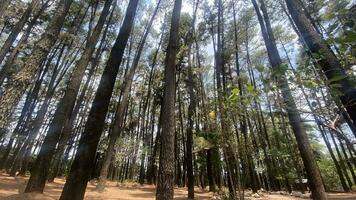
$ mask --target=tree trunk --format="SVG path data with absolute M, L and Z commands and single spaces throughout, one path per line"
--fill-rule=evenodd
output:
M 113 126 L 112 132 L 109 136 L 109 143 L 100 173 L 99 181 L 97 187 L 100 192 L 104 190 L 107 177 L 108 173 L 108 168 L 111 161 L 111 156 L 112 157 L 116 142 L 122 131 L 122 126 L 124 119 L 125 110 L 128 104 L 129 100 L 129 95 L 131 90 L 131 86 L 136 70 L 138 66 L 142 51 L 147 37 L 159 8 L 161 0 L 159 0 L 151 18 L 145 30 L 140 42 L 131 67 L 128 73 L 127 73 L 121 86 L 121 101 L 118 106 L 117 111 L 115 115 L 115 120 Z
M 36 9 L 37 6 L 38 8 L 40 1 L 38 0 L 32 0 L 32 1 L 27 8 L 20 19 L 11 30 L 11 32 L 8 37 L 5 41 L 3 45 L 0 50 L 0 64 L 1 64 L 3 60 L 13 44 L 13 43 L 16 39 L 19 33 L 20 33 L 31 14 L 32 10 Z
M 79 90 L 81 81 L 84 75 L 85 70 L 90 61 L 102 29 L 110 8 L 112 0 L 105 1 L 106 2 L 98 22 L 92 34 L 88 39 L 86 47 L 75 69 L 72 74 L 71 80 L 69 82 L 65 93 L 63 97 L 58 104 L 54 117 L 51 124 L 50 124 L 48 132 L 45 138 L 40 151 L 37 158 L 25 191 L 26 192 L 34 192 L 36 191 L 43 192 L 44 186 L 47 179 L 48 174 L 51 160 L 55 152 L 55 149 L 59 139 L 60 134 L 67 119 L 69 119 L 73 109 L 75 102 L 76 97 Z M 70 134 L 67 131 L 65 134 Z
M 151 159 L 149 162 L 147 173 L 147 181 L 150 185 L 154 183 L 156 183 L 156 179 L 155 175 L 156 169 L 156 162 L 157 152 L 159 148 L 160 144 L 161 131 L 162 113 L 162 109 L 160 109 L 160 113 L 158 122 L 156 138 L 155 139 L 154 146 L 152 152 Z M 153 131 L 152 129 L 152 133 L 153 135 Z
M 328 150 L 333 161 L 336 169 L 336 171 L 339 177 L 342 187 L 345 192 L 349 192 L 349 187 L 347 186 L 345 178 L 339 163 L 338 162 L 330 144 L 330 142 L 325 133 L 325 129 L 321 129 L 322 131 L 321 133 Z M 318 126 L 320 126 L 319 124 Z
M 352 83 L 351 78 L 348 76 L 335 55 L 329 47 L 326 42 L 313 26 L 306 16 L 305 10 L 303 11 L 302 7 L 299 1 L 295 0 L 285 0 L 289 11 L 301 35 L 304 40 L 307 47 L 313 54 L 320 55 L 317 61 L 321 69 L 328 80 L 328 84 L 331 89 L 336 89 L 341 93 L 340 95 L 336 94 L 332 95 L 335 97 L 338 97 L 346 109 L 349 115 L 352 120 L 354 125 L 356 125 L 356 90 Z
M 224 159 L 226 163 L 227 175 L 227 182 L 229 186 L 230 184 L 229 191 L 229 195 L 231 199 L 236 199 L 236 191 L 235 184 L 232 177 L 234 177 L 233 169 L 231 168 L 232 164 L 236 161 L 235 153 L 232 148 L 231 140 L 230 135 L 230 125 L 229 121 L 227 117 L 227 111 L 226 107 L 224 103 L 224 98 L 225 100 L 224 94 L 226 87 L 226 80 L 223 54 L 224 52 L 223 44 L 223 40 L 224 36 L 223 31 L 224 24 L 222 19 L 223 15 L 223 5 L 222 0 L 218 0 L 218 12 L 217 35 L 217 45 L 216 49 L 217 49 L 215 56 L 216 79 L 217 97 L 217 101 L 218 107 L 220 114 L 220 120 L 222 136 L 227 145 L 223 145 L 223 151 Z
M 179 46 L 179 29 L 180 15 L 182 4 L 182 0 L 175 0 L 172 16 L 171 23 L 170 33 L 166 56 L 165 60 L 164 83 L 164 91 L 162 107 L 162 123 L 161 146 L 158 177 L 158 182 L 156 194 L 156 200 L 172 200 L 174 192 L 174 169 L 175 164 L 174 155 L 175 122 L 175 104 L 176 82 L 176 57 L 178 52 Z
M 192 37 L 195 31 L 195 24 L 198 6 L 199 4 L 199 0 L 196 0 L 194 7 L 194 11 L 190 29 L 186 38 L 186 42 L 189 47 L 187 54 L 188 58 L 188 79 L 186 83 L 190 101 L 188 108 L 188 124 L 186 134 L 187 132 L 186 147 L 186 152 L 187 174 L 188 197 L 188 199 L 194 199 L 194 182 L 193 153 L 193 136 L 194 120 L 194 116 L 196 115 L 195 111 L 197 106 L 197 99 L 195 94 L 196 86 L 192 68 L 191 53 L 192 44 L 194 41 Z
M 296 138 L 300 153 L 308 176 L 308 180 L 311 191 L 314 199 L 323 200 L 327 198 L 321 177 L 316 161 L 314 157 L 313 152 L 304 127 L 302 123 L 301 117 L 292 96 L 290 88 L 286 77 L 285 72 L 279 72 L 276 77 L 278 85 L 281 90 L 283 98 L 283 101 L 286 107 L 287 113 L 289 118 L 289 122 L 292 129 Z M 278 51 L 274 37 L 266 8 L 264 4 L 263 0 L 260 1 L 263 18 L 261 14 L 258 6 L 256 0 L 252 0 L 261 28 L 262 33 L 267 51 L 269 59 L 271 65 L 273 70 L 278 70 L 281 66 L 283 64 Z
M 3 85 L 4 80 L 10 76 L 11 76 L 12 72 L 11 70 L 10 70 L 13 65 L 13 63 L 17 56 L 20 50 L 22 50 L 26 45 L 26 43 L 29 37 L 33 27 L 36 25 L 38 19 L 44 11 L 48 6 L 50 0 L 47 0 L 45 3 L 44 2 L 38 12 L 36 12 L 28 24 L 20 40 L 17 42 L 16 46 L 11 52 L 6 61 L 1 69 L 0 74 L 0 85 Z
M 55 10 L 57 11 L 50 22 L 45 32 L 41 37 L 38 42 L 36 42 L 31 55 L 27 58 L 25 63 L 21 70 L 15 75 L 11 83 L 6 86 L 3 95 L 1 95 L 0 100 L 1 107 L 0 108 L 0 128 L 7 127 L 9 119 L 10 119 L 15 108 L 18 103 L 33 79 L 33 77 L 39 69 L 40 65 L 46 58 L 50 50 L 55 43 L 58 37 L 60 31 L 65 20 L 65 17 L 68 11 L 73 0 L 61 0 Z
M 67 180 L 60 198 L 60 200 L 79 200 L 83 199 L 88 180 L 93 167 L 96 151 L 103 128 L 105 123 L 105 119 L 114 87 L 116 77 L 122 60 L 126 45 L 132 29 L 136 11 L 137 10 L 138 0 L 130 0 L 127 8 L 126 15 L 118 36 L 112 49 L 97 90 L 84 130 L 80 138 L 78 148 Z

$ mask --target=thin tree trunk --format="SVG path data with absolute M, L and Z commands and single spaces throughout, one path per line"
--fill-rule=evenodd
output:
M 11 32 L 8 37 L 5 41 L 3 45 L 0 50 L 0 64 L 1 64 L 6 55 L 9 51 L 13 43 L 16 39 L 19 33 L 20 33 L 31 14 L 32 10 L 39 6 L 40 0 L 32 0 L 32 2 L 30 3 L 20 19 L 11 30 Z
M 236 191 L 235 184 L 232 177 L 234 177 L 233 169 L 231 168 L 232 164 L 236 161 L 235 153 L 232 149 L 231 141 L 230 136 L 230 126 L 229 122 L 227 118 L 227 110 L 224 104 L 224 92 L 226 88 L 226 82 L 225 75 L 223 54 L 224 50 L 223 45 L 223 37 L 224 39 L 222 28 L 223 30 L 224 24 L 222 19 L 223 11 L 223 5 L 221 0 L 218 0 L 218 12 L 217 35 L 217 50 L 215 56 L 216 79 L 217 97 L 217 104 L 219 109 L 220 115 L 221 121 L 220 119 L 222 136 L 227 145 L 223 145 L 223 150 L 224 160 L 226 161 L 227 177 L 227 182 L 229 186 L 229 195 L 231 199 L 236 199 Z
M 8 121 L 11 117 L 16 106 L 19 102 L 22 96 L 25 92 L 28 86 L 32 81 L 34 76 L 39 69 L 40 65 L 46 58 L 50 50 L 55 43 L 57 39 L 65 19 L 67 13 L 73 0 L 61 0 L 57 6 L 56 11 L 45 32 L 41 37 L 38 42 L 36 42 L 31 55 L 27 58 L 25 63 L 21 70 L 13 77 L 11 84 L 6 85 L 4 92 L 0 97 L 0 128 L 7 127 Z
M 194 199 L 194 175 L 193 170 L 194 172 L 193 165 L 193 135 L 194 121 L 194 117 L 197 105 L 197 99 L 195 94 L 196 86 L 192 68 L 191 53 L 192 44 L 194 41 L 192 37 L 195 31 L 195 24 L 196 18 L 199 2 L 199 0 L 196 0 L 194 7 L 193 18 L 192 17 L 191 27 L 186 38 L 186 42 L 189 47 L 188 52 L 188 75 L 187 86 L 190 102 L 188 109 L 188 124 L 186 134 L 187 132 L 186 147 L 186 152 L 187 174 L 188 197 L 188 199 Z
M 299 149 L 308 177 L 309 181 L 309 185 L 314 199 L 323 200 L 327 198 L 321 177 L 316 161 L 314 157 L 313 152 L 304 127 L 301 120 L 301 117 L 292 96 L 290 88 L 284 72 L 278 74 L 278 77 L 275 77 L 280 88 L 282 92 L 283 100 L 286 107 L 287 113 L 289 118 L 289 122 L 296 138 Z M 278 51 L 270 23 L 268 14 L 265 6 L 263 0 L 260 0 L 263 18 L 261 14 L 258 6 L 256 0 L 252 0 L 261 28 L 262 34 L 268 54 L 269 60 L 273 70 L 278 70 L 283 63 L 279 55 Z
M 44 11 L 47 8 L 50 1 L 51 0 L 47 0 L 41 7 L 39 11 L 34 15 L 28 24 L 27 27 L 16 46 L 11 52 L 11 53 L 8 57 L 5 63 L 1 69 L 0 74 L 0 85 L 3 85 L 4 80 L 12 74 L 11 70 L 10 70 L 20 50 L 23 49 L 29 37 L 33 27 L 36 25 L 38 19 Z
M 346 183 L 344 175 L 340 166 L 338 162 L 330 144 L 330 142 L 325 133 L 325 128 L 324 130 L 323 128 L 321 133 L 328 150 L 333 161 L 336 169 L 336 171 L 339 177 L 341 185 L 345 192 L 349 192 L 349 188 Z

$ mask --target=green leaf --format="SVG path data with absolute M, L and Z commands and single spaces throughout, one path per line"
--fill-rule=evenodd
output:
M 238 88 L 234 88 L 232 91 L 233 94 L 239 94 L 239 92 L 240 92 Z
M 254 92 L 254 86 L 251 84 L 247 84 L 246 88 L 249 93 L 250 91 L 250 93 Z

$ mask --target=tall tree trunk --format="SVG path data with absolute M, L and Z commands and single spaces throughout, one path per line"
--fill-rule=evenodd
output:
M 13 43 L 16 39 L 19 33 L 20 33 L 31 14 L 32 10 L 36 9 L 39 6 L 40 0 L 32 0 L 32 1 L 27 8 L 20 19 L 11 30 L 11 32 L 5 41 L 3 45 L 0 50 L 0 64 L 1 64 L 3 60 L 13 44 Z
M 151 125 L 152 144 L 153 148 L 151 148 L 151 154 L 148 160 L 147 172 L 146 173 L 147 183 L 151 185 L 152 183 L 153 185 L 154 173 L 154 167 L 155 169 L 157 151 L 159 143 L 159 137 L 161 118 L 161 113 L 159 116 L 156 138 L 155 137 L 155 142 L 153 142 L 154 134 L 154 126 L 155 126 L 154 122 L 155 118 L 154 115 L 156 111 L 156 105 L 159 100 L 158 93 L 154 96 L 152 112 L 153 118 L 152 127 Z M 162 31 L 158 45 L 156 51 L 155 51 L 153 56 L 150 74 L 149 81 L 148 90 L 147 98 L 148 98 L 151 91 L 151 89 L 152 81 L 156 64 L 159 51 L 160 50 L 163 39 L 163 35 L 164 31 Z M 164 28 L 161 29 L 164 30 Z
M 30 91 L 26 98 L 23 108 L 20 115 L 18 119 L 18 122 L 15 128 L 10 137 L 10 139 L 3 154 L 1 159 L 2 161 L 0 164 L 0 169 L 4 169 L 3 168 L 8 166 L 8 157 L 12 148 L 15 139 L 17 135 L 21 135 L 23 134 L 19 134 L 23 132 L 25 124 L 26 118 L 26 116 L 27 118 L 29 113 L 32 113 L 35 106 L 35 102 L 34 101 L 38 96 L 39 90 L 40 92 L 40 87 L 42 83 L 44 77 L 42 75 L 36 82 L 34 87 L 33 87 L 32 91 Z M 46 71 L 46 69 L 43 70 Z
M 126 15 L 118 36 L 112 49 L 97 90 L 84 130 L 80 138 L 78 148 L 67 180 L 60 198 L 60 200 L 79 200 L 83 199 L 88 180 L 93 167 L 96 151 L 105 122 L 105 119 L 114 87 L 116 77 L 122 60 L 126 45 L 132 29 L 138 3 L 138 0 L 130 0 L 127 8 Z
M 188 199 L 194 199 L 194 185 L 193 152 L 193 138 L 194 118 L 197 105 L 197 99 L 195 94 L 196 86 L 192 68 L 191 54 L 191 50 L 194 40 L 193 35 L 195 31 L 195 24 L 196 18 L 199 2 L 199 0 L 196 0 L 194 7 L 193 18 L 192 17 L 191 27 L 186 38 L 186 42 L 189 47 L 188 52 L 188 75 L 187 86 L 190 102 L 188 109 L 188 125 L 186 133 L 187 133 L 186 146 L 186 152 L 187 174 L 188 197 Z
M 91 68 L 88 73 L 86 82 L 85 82 L 81 93 L 76 101 L 75 107 L 74 107 L 69 120 L 65 124 L 62 130 L 62 132 L 57 148 L 55 155 L 52 162 L 52 166 L 53 168 L 48 178 L 48 182 L 53 182 L 58 173 L 60 169 L 61 159 L 65 149 L 66 145 L 73 135 L 73 128 L 75 120 L 80 113 L 80 109 L 84 103 L 86 95 L 90 96 L 92 90 L 86 91 L 92 87 L 93 81 L 94 83 L 93 77 L 96 73 L 98 64 L 100 60 L 100 56 L 103 54 L 104 50 L 107 32 L 110 23 L 115 9 L 115 3 L 113 9 L 109 18 L 100 43 L 95 56 L 91 63 Z
M 311 191 L 314 199 L 323 200 L 327 198 L 321 177 L 316 161 L 314 157 L 312 149 L 300 116 L 299 112 L 295 103 L 284 71 L 276 77 L 278 85 L 281 90 L 283 98 L 283 101 L 286 107 L 287 113 L 289 118 L 289 122 L 292 129 L 296 138 L 300 153 L 308 176 L 308 180 Z M 252 0 L 261 28 L 262 33 L 267 51 L 269 59 L 271 65 L 273 70 L 277 71 L 281 66 L 283 64 L 278 51 L 274 37 L 266 8 L 263 0 L 260 0 L 263 16 L 261 15 L 260 10 L 257 4 L 256 0 Z
M 1 69 L 0 74 L 0 85 L 3 85 L 5 78 L 8 78 L 12 76 L 12 74 L 18 69 L 12 69 L 13 64 L 20 51 L 24 49 L 27 45 L 28 44 L 26 44 L 33 28 L 36 24 L 39 18 L 43 13 L 47 7 L 48 7 L 51 0 L 46 0 L 42 5 L 40 9 L 36 12 L 28 24 L 22 35 L 20 40 L 17 42 L 16 47 L 12 50 L 10 55 L 7 57 L 6 61 Z
M 49 127 L 48 133 L 46 135 L 40 151 L 38 155 L 28 183 L 26 187 L 25 192 L 43 192 L 44 187 L 46 182 L 50 166 L 50 163 L 55 151 L 56 146 L 60 137 L 60 134 L 67 119 L 69 119 L 73 109 L 78 91 L 79 91 L 81 81 L 84 75 L 85 70 L 91 59 L 97 42 L 99 38 L 102 29 L 105 23 L 106 18 L 109 13 L 109 9 L 113 0 L 108 0 L 106 2 L 98 22 L 92 34 L 88 39 L 86 47 L 75 69 L 72 74 L 71 79 L 68 84 L 66 91 L 63 97 L 58 104 L 57 108 L 54 115 L 52 122 Z M 66 132 L 65 134 L 70 134 Z
M 100 173 L 99 182 L 97 186 L 97 190 L 102 191 L 105 187 L 105 185 L 108 173 L 108 169 L 113 153 L 116 142 L 122 131 L 122 126 L 124 119 L 125 110 L 128 104 L 129 100 L 129 96 L 134 75 L 138 66 L 142 51 L 147 37 L 159 8 L 161 0 L 159 0 L 154 11 L 141 39 L 140 43 L 131 67 L 129 71 L 124 78 L 124 81 L 121 86 L 121 101 L 118 106 L 112 131 L 109 137 L 109 142 L 107 150 Z M 142 115 L 145 116 L 145 114 Z
M 164 91 L 162 107 L 162 123 L 161 146 L 159 165 L 158 180 L 157 190 L 156 195 L 156 200 L 172 200 L 174 192 L 174 174 L 175 170 L 174 151 L 175 125 L 175 104 L 176 82 L 176 58 L 179 48 L 179 28 L 180 16 L 182 4 L 182 0 L 175 0 L 172 16 L 171 23 L 170 33 L 166 56 L 165 60 L 164 83 Z
M 349 115 L 352 120 L 354 125 L 356 125 L 356 89 L 353 85 L 350 77 L 346 73 L 339 61 L 326 42 L 313 26 L 311 22 L 309 21 L 305 10 L 303 11 L 301 4 L 298 0 L 285 0 L 289 11 L 293 20 L 306 44 L 309 49 L 312 53 L 320 56 L 317 61 L 328 81 L 330 88 L 339 90 L 341 93 L 341 95 L 334 94 L 334 97 L 338 97 L 346 109 Z
M 155 139 L 154 146 L 151 154 L 151 159 L 149 162 L 147 173 L 147 180 L 148 184 L 151 184 L 156 183 L 156 178 L 155 174 L 156 170 L 156 162 L 157 152 L 159 148 L 160 144 L 161 131 L 162 113 L 162 109 L 160 109 L 160 113 L 158 122 L 156 138 Z M 153 133 L 153 132 L 154 128 L 152 131 L 152 135 Z
M 201 90 L 200 94 L 201 98 L 202 112 L 204 113 L 203 116 L 204 123 L 203 128 L 204 132 L 208 133 L 210 129 L 210 127 L 207 116 L 208 110 L 206 104 L 206 94 L 203 81 L 203 78 L 201 74 L 199 74 L 200 90 Z M 214 174 L 212 158 L 212 149 L 208 149 L 206 152 L 206 170 L 208 178 L 209 187 L 209 191 L 214 193 L 216 189 L 215 185 Z M 197 41 L 195 37 L 197 63 L 198 63 L 199 68 L 201 68 L 200 53 L 200 49 Z
M 19 102 L 22 96 L 25 92 L 28 86 L 32 81 L 34 76 L 39 69 L 40 65 L 46 58 L 50 50 L 55 43 L 57 39 L 65 19 L 67 13 L 73 0 L 61 0 L 58 4 L 56 11 L 45 32 L 41 37 L 38 42 L 36 42 L 31 55 L 27 58 L 25 63 L 21 70 L 14 76 L 11 83 L 6 85 L 3 95 L 0 96 L 0 128 L 3 128 L 7 126 L 9 121 L 16 106 Z
M 227 182 L 229 186 L 229 195 L 231 199 L 236 199 L 236 191 L 235 184 L 232 177 L 234 177 L 233 169 L 231 167 L 236 160 L 235 153 L 232 148 L 231 140 L 230 135 L 230 124 L 227 118 L 227 110 L 224 103 L 224 94 L 226 87 L 225 71 L 223 54 L 224 52 L 223 44 L 223 40 L 224 36 L 223 31 L 224 24 L 222 19 L 223 15 L 223 5 L 222 0 L 218 0 L 218 12 L 217 35 L 217 50 L 215 56 L 216 79 L 217 97 L 217 103 L 220 114 L 221 120 L 220 119 L 222 136 L 227 145 L 223 145 L 223 151 L 224 159 L 226 163 L 227 177 Z
M 335 155 L 330 144 L 330 142 L 325 132 L 325 128 L 324 130 L 323 128 L 321 133 L 328 150 L 333 161 L 336 169 L 336 171 L 339 177 L 342 187 L 345 192 L 349 192 L 349 188 L 347 184 L 343 173 L 339 163 L 337 160 Z M 319 124 L 318 126 L 320 126 Z

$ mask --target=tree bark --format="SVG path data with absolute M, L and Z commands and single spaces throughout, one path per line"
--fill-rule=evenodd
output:
M 187 37 L 186 42 L 189 47 L 188 52 L 188 79 L 186 84 L 187 86 L 190 102 L 188 109 L 188 125 L 186 133 L 187 133 L 186 146 L 186 152 L 187 174 L 188 197 L 188 199 L 194 199 L 194 184 L 193 153 L 193 136 L 194 120 L 194 116 L 196 115 L 195 111 L 197 106 L 197 99 L 195 94 L 196 86 L 192 68 L 191 55 L 191 51 L 192 45 L 194 41 L 193 39 L 193 35 L 195 31 L 195 24 L 196 18 L 199 2 L 199 0 L 196 0 L 194 7 L 193 18 L 192 17 L 191 27 L 188 33 Z
M 305 10 L 303 10 L 301 5 L 299 1 L 295 0 L 285 0 L 289 11 L 293 20 L 306 44 L 307 47 L 313 54 L 320 55 L 317 61 L 321 69 L 328 80 L 328 84 L 330 88 L 337 89 L 341 94 L 335 94 L 332 96 L 339 98 L 344 106 L 353 122 L 354 125 L 356 125 L 356 90 L 352 83 L 351 78 L 348 76 L 335 55 L 329 47 L 326 42 L 313 26 L 311 22 L 309 21 Z
M 51 0 L 46 0 L 42 5 L 40 9 L 33 15 L 32 19 L 28 22 L 27 26 L 22 35 L 20 40 L 19 40 L 9 56 L 7 57 L 6 61 L 1 69 L 0 74 L 0 85 L 3 85 L 5 78 L 9 78 L 17 69 L 14 70 L 12 67 L 14 62 L 20 51 L 26 47 L 28 39 L 33 28 L 36 25 L 37 21 L 42 14 L 48 6 Z
M 276 78 L 278 86 L 281 90 L 284 104 L 285 104 L 287 112 L 289 118 L 289 122 L 295 135 L 301 156 L 308 176 L 308 180 L 311 191 L 314 199 L 323 200 L 327 198 L 319 170 L 315 159 L 313 153 L 309 140 L 307 136 L 306 131 L 302 123 L 301 117 L 295 103 L 286 77 L 285 72 L 279 72 Z M 266 8 L 264 4 L 263 0 L 260 0 L 263 16 L 261 15 L 260 10 L 257 4 L 256 0 L 252 0 L 253 5 L 256 11 L 257 16 L 261 27 L 262 35 L 266 46 L 270 64 L 271 64 L 273 70 L 279 70 L 282 64 L 283 64 L 279 54 L 274 37 Z
M 172 16 L 171 23 L 170 33 L 166 56 L 165 60 L 164 83 L 164 91 L 162 107 L 162 123 L 161 146 L 159 165 L 158 179 L 158 183 L 156 193 L 156 200 L 172 200 L 174 192 L 174 174 L 175 170 L 174 149 L 175 127 L 175 104 L 176 82 L 176 57 L 178 52 L 179 46 L 179 28 L 180 16 L 182 4 L 182 0 L 175 0 Z
M 11 32 L 5 41 L 3 45 L 0 50 L 0 65 L 8 52 L 13 43 L 16 39 L 19 33 L 20 33 L 31 14 L 32 10 L 36 9 L 37 6 L 38 8 L 40 1 L 38 0 L 32 0 L 32 1 L 27 8 L 20 19 L 11 30 Z
M 126 45 L 132 29 L 138 3 L 138 0 L 130 0 L 127 8 L 126 15 L 118 36 L 112 49 L 97 90 L 84 130 L 80 138 L 78 148 L 67 180 L 60 198 L 60 200 L 79 200 L 83 199 L 88 179 L 89 181 L 90 174 L 93 168 L 94 160 L 101 133 L 104 127 L 105 119 L 108 109 L 116 78 L 120 64 L 121 64 Z
M 54 115 L 52 122 L 49 127 L 48 133 L 46 135 L 40 151 L 38 155 L 28 183 L 26 187 L 25 192 L 43 192 L 44 187 L 46 182 L 50 166 L 50 163 L 55 151 L 56 146 L 60 137 L 60 134 L 67 119 L 69 119 L 73 109 L 78 91 L 79 91 L 81 81 L 84 75 L 85 70 L 90 61 L 102 29 L 105 23 L 106 18 L 109 13 L 109 9 L 113 0 L 108 0 L 106 2 L 98 22 L 92 34 L 88 39 L 86 47 L 75 69 L 72 74 L 71 80 L 69 82 L 65 93 L 63 97 L 58 104 L 57 108 Z M 65 134 L 70 134 L 68 133 L 62 133 Z
M 113 126 L 112 132 L 109 136 L 109 143 L 100 173 L 99 181 L 97 187 L 100 192 L 104 190 L 107 177 L 108 173 L 108 168 L 111 161 L 112 155 L 113 155 L 116 142 L 122 131 L 122 126 L 124 119 L 125 110 L 128 104 L 129 100 L 129 96 L 134 75 L 138 66 L 142 51 L 147 37 L 159 8 L 161 0 L 159 0 L 149 22 L 145 30 L 140 42 L 131 67 L 128 73 L 127 73 L 121 86 L 121 101 L 118 106 L 117 111 L 115 115 L 115 120 Z
M 15 75 L 11 83 L 6 86 L 3 95 L 1 95 L 0 100 L 1 107 L 0 108 L 0 128 L 7 127 L 9 121 L 16 106 L 25 92 L 28 86 L 32 81 L 34 76 L 39 69 L 40 65 L 46 58 L 57 39 L 65 19 L 67 13 L 73 0 L 61 0 L 56 8 L 56 12 L 49 24 L 45 32 L 41 37 L 38 42 L 36 42 L 31 55 L 27 58 L 25 63 L 21 70 Z

